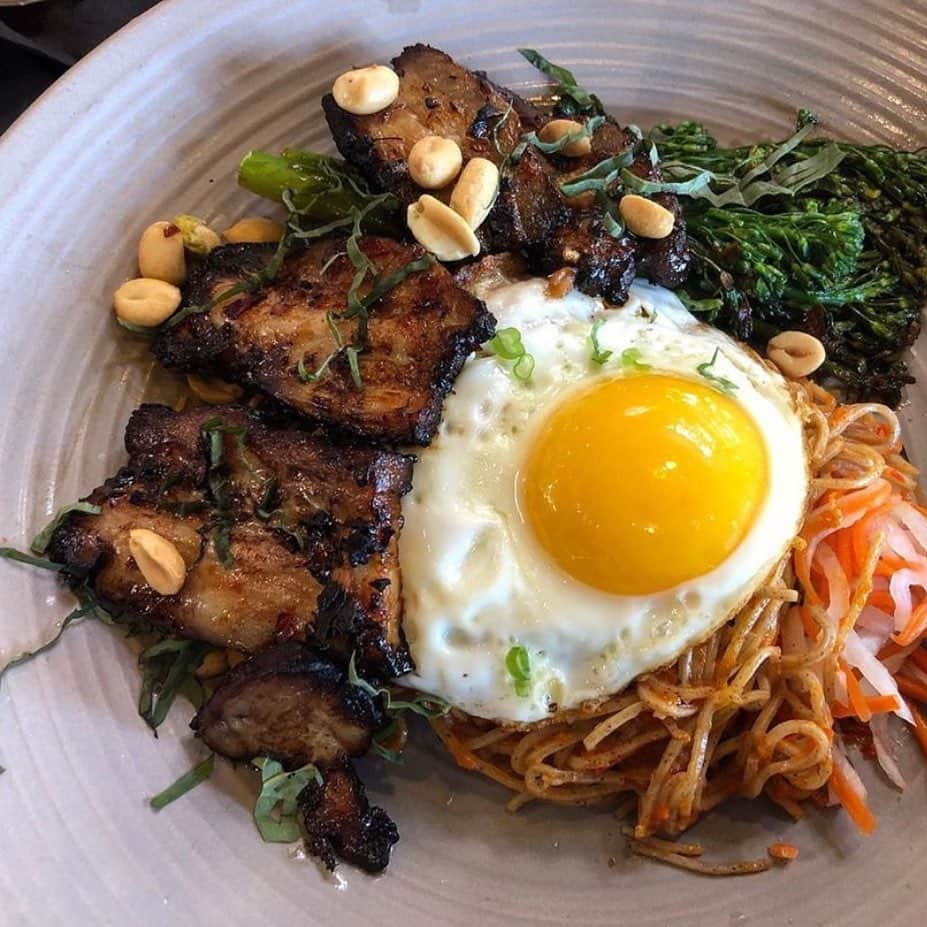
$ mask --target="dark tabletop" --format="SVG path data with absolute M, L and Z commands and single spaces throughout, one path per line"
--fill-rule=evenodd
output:
M 20 7 L 0 7 L 0 134 L 4 131 L 22 111 L 73 63 L 137 15 L 152 6 L 158 0 L 46 0 L 42 2 Z

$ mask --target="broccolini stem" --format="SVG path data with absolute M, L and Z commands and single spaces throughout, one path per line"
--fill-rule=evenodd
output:
M 249 151 L 239 165 L 238 181 L 241 186 L 258 195 L 277 202 L 283 202 L 284 191 L 290 191 L 293 205 L 299 210 L 304 219 L 316 225 L 322 225 L 350 216 L 368 204 L 371 195 L 361 180 L 335 158 L 307 152 L 289 150 L 280 155 L 262 151 Z M 366 213 L 364 221 L 364 231 L 374 234 L 395 234 L 401 226 L 398 211 L 398 203 L 390 199 Z

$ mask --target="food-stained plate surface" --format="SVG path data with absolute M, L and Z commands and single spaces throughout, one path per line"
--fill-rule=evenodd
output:
M 514 48 L 532 46 L 572 69 L 623 123 L 699 118 L 729 142 L 788 134 L 796 107 L 813 106 L 831 135 L 914 147 L 926 143 L 927 5 L 868 2 L 577 2 L 511 0 L 503 6 L 391 0 L 331 5 L 312 0 L 169 0 L 103 46 L 50 91 L 0 142 L 0 281 L 0 391 L 4 397 L 0 534 L 20 546 L 56 506 L 87 492 L 124 460 L 119 440 L 129 414 L 142 398 L 170 398 L 175 388 L 137 340 L 116 330 L 107 312 L 111 292 L 131 271 L 138 231 L 150 221 L 183 211 L 209 216 L 218 227 L 258 204 L 233 184 L 236 161 L 248 148 L 332 148 L 319 103 L 335 76 L 350 65 L 390 59 L 402 45 L 426 40 L 523 93 L 539 85 Z M 801 847 L 800 861 L 765 875 L 721 882 L 693 877 L 626 856 L 618 825 L 607 812 L 537 807 L 507 816 L 499 789 L 456 768 L 427 729 L 418 729 L 402 767 L 364 766 L 372 797 L 402 823 L 402 838 L 387 876 L 373 880 L 345 867 L 334 880 L 283 847 L 260 843 L 249 816 L 246 776 L 224 767 L 212 782 L 156 815 L 146 801 L 204 754 L 186 731 L 186 711 L 177 710 L 156 741 L 135 713 L 138 680 L 134 653 L 119 635 L 95 624 L 72 630 L 59 651 L 4 680 L 0 700 L 0 890 L 3 924 L 366 924 L 386 916 L 405 925 L 658 924 L 904 924 L 922 910 L 925 891 L 913 861 L 927 853 L 927 774 L 907 740 L 900 750 L 909 789 L 901 796 L 872 767 L 863 767 L 880 827 L 864 839 L 837 812 L 812 813 L 796 825 L 762 803 L 729 805 L 695 831 L 718 860 L 762 856 L 771 841 L 785 838 Z M 71 605 L 52 580 L 6 563 L 1 572 L 0 658 L 38 642 Z M 927 462 L 927 366 L 923 339 L 912 364 L 920 379 L 902 415 L 913 460 Z

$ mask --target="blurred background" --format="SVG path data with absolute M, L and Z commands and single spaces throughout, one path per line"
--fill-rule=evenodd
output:
M 23 3 L 0 0 L 0 135 L 21 112 L 70 66 L 137 15 L 154 6 L 157 0 L 42 0 L 38 2 Z

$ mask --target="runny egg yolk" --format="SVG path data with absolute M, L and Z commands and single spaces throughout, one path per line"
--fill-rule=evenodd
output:
M 754 421 L 734 399 L 707 384 L 672 375 L 642 374 L 605 380 L 568 398 L 548 417 L 520 472 L 519 501 L 521 513 L 550 557 L 569 575 L 593 587 L 613 594 L 638 595 L 661 591 L 715 569 L 732 553 L 747 533 L 767 492 L 768 464 L 765 443 Z

